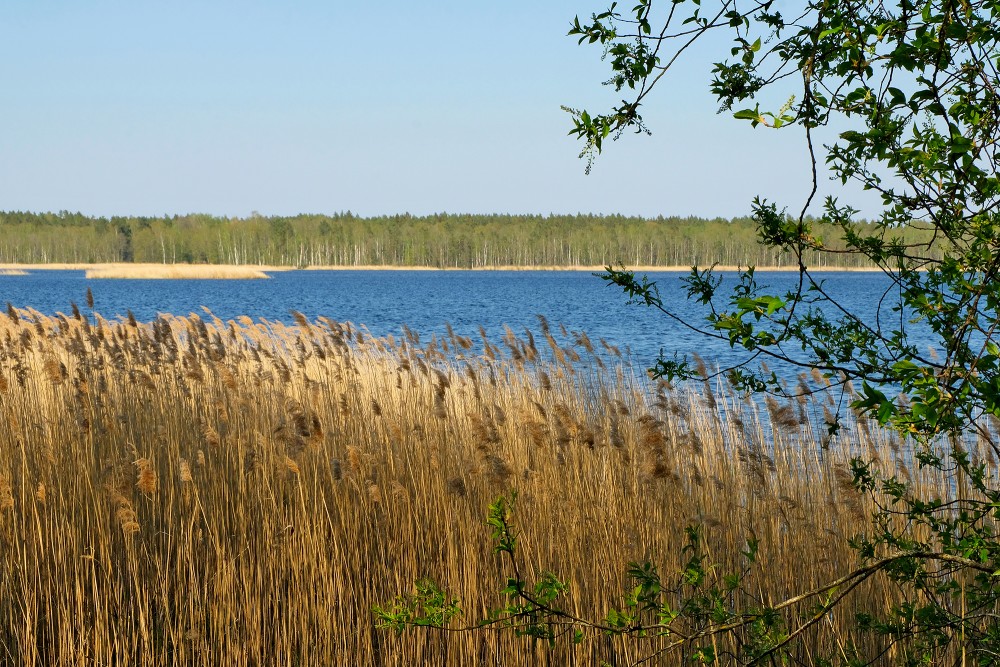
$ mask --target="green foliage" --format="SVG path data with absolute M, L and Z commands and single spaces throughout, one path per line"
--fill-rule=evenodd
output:
M 790 645 L 835 608 L 853 590 L 878 573 L 922 594 L 895 607 L 887 619 L 859 613 L 857 630 L 882 635 L 898 648 L 900 665 L 933 664 L 942 647 L 958 639 L 984 664 L 989 664 L 998 638 L 995 615 L 1000 589 L 996 535 L 974 528 L 983 513 L 996 515 L 1000 503 L 960 502 L 961 511 L 953 512 L 940 501 L 924 502 L 908 496 L 908 484 L 880 477 L 870 465 L 856 459 L 853 472 L 858 488 L 890 503 L 872 517 L 878 528 L 875 539 L 857 538 L 854 545 L 866 563 L 835 581 L 775 604 L 752 586 L 754 570 L 767 565 L 758 561 L 758 542 L 751 537 L 742 553 L 744 568 L 726 573 L 707 556 L 700 526 L 688 527 L 682 568 L 667 582 L 652 562 L 628 563 L 621 605 L 610 608 L 601 620 L 577 617 L 560 604 L 569 586 L 553 572 L 543 572 L 534 583 L 524 580 L 511 509 L 517 494 L 499 497 L 489 508 L 486 524 L 491 528 L 494 552 L 503 556 L 509 574 L 497 595 L 503 602 L 477 624 L 457 628 L 451 622 L 461 614 L 459 602 L 429 580 L 418 580 L 414 594 L 400 596 L 386 607 L 375 607 L 376 626 L 400 633 L 411 627 L 470 632 L 486 626 L 498 626 L 553 647 L 560 638 L 575 645 L 597 636 L 629 637 L 650 647 L 640 663 L 677 651 L 698 664 L 718 664 L 713 636 L 738 634 L 739 654 L 727 656 L 743 665 L 788 659 Z M 912 522 L 903 532 L 894 527 L 892 517 L 901 513 L 931 530 L 932 540 L 915 541 Z M 841 651 L 842 664 L 870 664 L 869 660 Z M 960 596 L 962 609 L 952 609 L 941 601 L 950 596 Z M 981 466 L 971 485 L 984 487 L 986 482 Z
M 921 664 L 933 659 L 938 649 L 952 641 L 962 641 L 980 664 L 993 664 L 1000 637 L 996 616 L 1000 593 L 1000 542 L 997 538 L 996 519 L 1000 518 L 1000 494 L 995 487 L 996 480 L 988 479 L 983 465 L 973 465 L 963 447 L 956 445 L 943 457 L 930 450 L 919 452 L 921 464 L 955 471 L 957 483 L 964 487 L 956 499 L 946 502 L 939 499 L 923 499 L 912 496 L 909 483 L 882 474 L 872 464 L 855 459 L 853 471 L 857 486 L 878 501 L 881 512 L 873 514 L 873 537 L 855 539 L 853 545 L 864 558 L 871 560 L 882 552 L 908 554 L 884 567 L 884 574 L 913 593 L 907 601 L 895 608 L 889 618 L 879 619 L 866 616 L 859 618 L 860 627 L 885 636 L 905 646 L 902 664 Z M 904 515 L 908 521 L 901 527 L 892 519 Z
M 524 579 L 512 515 L 515 493 L 491 503 L 487 517 L 495 552 L 503 556 L 508 575 L 497 596 L 505 603 L 491 610 L 479 624 L 457 627 L 450 622 L 460 614 L 458 603 L 432 582 L 419 580 L 415 594 L 401 596 L 386 607 L 375 607 L 376 626 L 400 632 L 413 627 L 469 632 L 487 626 L 498 626 L 553 647 L 560 638 L 575 645 L 604 635 L 630 638 L 650 648 L 641 663 L 678 651 L 697 664 L 718 664 L 713 636 L 738 634 L 739 654 L 726 656 L 746 665 L 789 658 L 789 644 L 822 619 L 855 588 L 877 572 L 884 572 L 900 582 L 914 580 L 933 585 L 936 594 L 950 587 L 929 577 L 925 562 L 945 561 L 955 570 L 972 562 L 925 549 L 923 545 L 898 543 L 896 555 L 876 560 L 859 568 L 829 584 L 775 604 L 752 585 L 754 571 L 766 565 L 758 561 L 758 542 L 751 537 L 742 553 L 744 567 L 726 572 L 706 554 L 701 527 L 687 528 L 688 543 L 682 547 L 683 566 L 666 581 L 652 562 L 628 563 L 622 601 L 598 620 L 575 616 L 560 604 L 569 586 L 553 572 L 543 572 L 533 584 Z M 897 610 L 898 620 L 891 622 L 860 616 L 858 628 L 909 640 L 906 655 L 919 653 L 925 645 L 934 648 L 966 622 L 966 618 L 944 617 L 932 603 L 918 609 L 906 603 Z M 967 614 L 982 613 L 997 601 L 995 591 L 985 596 L 971 597 Z M 810 602 L 804 613 L 796 611 L 797 605 Z M 981 572 L 991 584 L 997 574 Z
M 1000 136 L 994 58 L 1000 38 L 997 3 L 929 2 L 918 9 L 905 0 L 897 5 L 815 2 L 791 22 L 765 2 L 739 12 L 726 3 L 709 18 L 699 2 L 673 3 L 659 38 L 630 26 L 649 23 L 652 2 L 643 2 L 622 15 L 613 7 L 583 23 L 575 21 L 569 34 L 595 37 L 606 45 L 630 44 L 633 51 L 652 49 L 658 65 L 642 77 L 642 93 L 612 113 L 588 117 L 595 128 L 577 132 L 586 142 L 633 125 L 632 112 L 675 60 L 669 56 L 671 22 L 692 26 L 676 46 L 678 54 L 707 29 L 732 28 L 736 60 L 715 64 L 712 88 L 725 109 L 798 79 L 802 95 L 770 115 L 756 107 L 735 112 L 734 117 L 773 126 L 793 124 L 804 128 L 812 154 L 812 130 L 835 120 L 852 124 L 828 150 L 825 161 L 838 179 L 855 181 L 882 194 L 883 212 L 873 225 L 860 225 L 853 217 L 856 211 L 829 198 L 819 219 L 806 217 L 812 194 L 798 217 L 789 217 L 774 204 L 756 199 L 753 208 L 760 243 L 796 256 L 801 274 L 800 288 L 791 295 L 768 295 L 757 283 L 752 269 L 742 272 L 730 297 L 724 299 L 710 271 L 694 270 L 687 281 L 688 295 L 708 307 L 706 333 L 747 352 L 821 370 L 830 376 L 865 381 L 865 398 L 856 405 L 885 423 L 924 439 L 976 429 L 983 414 L 996 414 L 1000 384 L 994 332 L 1000 293 L 997 287 L 1000 180 L 993 151 Z M 809 252 L 851 254 L 865 258 L 892 278 L 893 288 L 881 297 L 884 313 L 896 313 L 891 328 L 868 323 L 831 300 L 805 263 Z M 632 301 L 665 310 L 654 285 L 625 271 L 607 271 L 603 277 L 623 288 Z M 939 339 L 939 361 L 917 348 L 911 340 L 917 327 L 928 329 Z M 940 257 L 930 253 L 930 243 L 906 241 L 905 231 L 927 231 L 942 241 Z M 757 377 L 769 390 L 782 391 L 776 379 Z M 838 236 L 844 248 L 835 250 L 824 237 Z M 682 368 L 670 365 L 663 374 L 683 377 Z M 629 65 L 612 59 L 612 70 L 621 74 Z M 876 386 L 899 388 L 891 395 Z
M 828 383 L 805 391 L 834 391 L 845 397 L 850 382 L 863 387 L 851 408 L 902 434 L 918 464 L 952 475 L 954 492 L 946 498 L 917 498 L 909 481 L 882 474 L 877 461 L 853 461 L 853 484 L 877 506 L 867 533 L 852 540 L 862 565 L 829 584 L 778 603 L 753 598 L 742 572 L 719 573 L 700 548 L 699 531 L 691 530 L 685 564 L 669 594 L 653 564 L 629 565 L 631 584 L 623 606 L 611 610 L 600 624 L 558 615 L 558 620 L 588 630 L 641 638 L 653 634 L 678 638 L 651 651 L 650 659 L 682 644 L 690 661 L 708 664 L 721 660 L 706 639 L 721 633 L 739 634 L 741 654 L 725 658 L 743 663 L 780 662 L 787 647 L 872 577 L 888 577 L 906 596 L 886 617 L 858 616 L 856 630 L 882 636 L 892 650 L 883 655 L 861 655 L 847 645 L 823 664 L 937 664 L 947 647 L 955 647 L 964 664 L 991 665 L 1000 660 L 1000 489 L 983 464 L 970 458 L 966 444 L 973 438 L 999 458 L 1000 444 L 989 420 L 1000 419 L 1000 183 L 996 152 L 1000 142 L 1000 3 L 995 0 L 859 3 L 831 0 L 808 2 L 787 17 L 769 0 L 748 3 L 640 0 L 630 9 L 612 7 L 571 24 L 570 34 L 584 43 L 600 45 L 613 73 L 607 84 L 631 96 L 603 114 L 568 108 L 589 169 L 609 138 L 628 130 L 647 131 L 639 111 L 651 91 L 691 45 L 710 33 L 729 33 L 733 47 L 712 69 L 711 89 L 723 110 L 756 128 L 801 128 L 813 170 L 813 184 L 794 216 L 774 203 L 756 199 L 751 207 L 760 245 L 790 257 L 800 274 L 796 290 L 773 295 L 749 267 L 726 289 L 712 271 L 694 267 L 684 283 L 688 296 L 706 309 L 703 325 L 684 324 L 746 353 L 745 362 L 721 371 L 746 392 L 789 393 L 779 376 L 755 365 L 760 359 L 820 372 Z M 834 300 L 811 269 L 829 257 L 850 257 L 881 269 L 892 283 L 886 293 L 871 295 L 880 304 L 874 322 Z M 831 197 L 813 214 L 821 163 L 842 183 L 853 182 L 880 195 L 882 207 L 875 221 L 859 223 L 856 210 Z M 601 277 L 624 290 L 630 301 L 680 320 L 655 283 L 628 270 L 609 267 Z M 660 360 L 651 371 L 667 380 L 704 379 L 704 372 L 678 357 Z M 837 138 L 819 153 L 814 134 L 820 127 L 836 128 Z M 551 606 L 527 608 L 529 625 L 561 613 Z M 805 600 L 813 605 L 805 615 L 789 613 Z M 930 352 L 916 343 L 929 335 L 934 341 Z M 835 415 L 827 427 L 836 436 L 841 422 Z M 747 552 L 748 567 L 754 566 L 755 544 Z M 521 609 L 510 607 L 506 618 L 520 618 Z M 788 100 L 775 110 L 772 99 Z
M 160 263 L 193 262 L 303 266 L 329 265 L 358 266 L 376 265 L 470 268 L 493 266 L 602 266 L 612 261 L 647 266 L 688 266 L 694 263 L 755 264 L 791 267 L 794 258 L 788 251 L 775 251 L 756 243 L 754 222 L 748 218 L 730 220 L 669 217 L 649 219 L 622 216 L 570 215 L 404 215 L 364 218 L 349 214 L 230 218 L 196 215 L 161 217 L 91 218 L 77 214 L 0 212 L 0 262 L 15 263 L 134 261 Z M 858 262 L 847 254 L 831 258 L 829 266 L 858 266 Z M 921 239 L 919 231 L 910 241 Z
M 414 593 L 400 596 L 385 607 L 375 606 L 376 627 L 392 630 L 399 635 L 409 626 L 427 627 L 444 627 L 454 618 L 462 614 L 458 600 L 449 598 L 434 582 L 426 579 L 416 581 Z
M 689 558 L 673 592 L 681 600 L 677 609 L 673 606 L 655 565 L 648 563 L 630 563 L 626 571 L 630 583 L 625 592 L 623 607 L 609 610 L 603 621 L 596 622 L 575 616 L 560 607 L 560 599 L 569 589 L 553 572 L 543 572 L 533 584 L 523 579 L 511 511 L 516 493 L 509 498 L 502 496 L 490 505 L 486 521 L 491 529 L 495 552 L 504 556 L 510 574 L 499 594 L 507 603 L 491 611 L 479 626 L 498 624 L 510 628 L 519 636 L 531 637 L 553 646 L 558 638 L 565 636 L 574 644 L 582 643 L 589 633 L 643 637 L 652 635 L 676 638 L 668 647 L 690 644 L 720 631 L 738 617 L 729 610 L 745 573 L 736 573 L 722 577 L 715 575 L 715 567 L 706 563 L 700 548 L 700 531 L 689 529 L 689 543 L 684 549 Z M 434 582 L 418 581 L 416 594 L 400 597 L 387 607 L 375 607 L 377 626 L 400 632 L 410 626 L 429 626 L 444 629 L 459 612 L 459 602 L 450 599 Z M 770 611 L 739 616 L 736 625 L 772 624 Z M 708 665 L 711 647 L 697 645 L 694 652 Z M 757 545 L 751 543 L 746 554 L 748 565 L 753 563 Z M 694 624 L 694 629 L 679 630 L 682 621 Z
M 1000 447 L 987 419 L 1000 416 L 1000 350 L 995 339 L 1000 305 L 1000 183 L 995 152 L 1000 134 L 997 53 L 1000 37 L 1000 3 L 931 1 L 917 5 L 903 0 L 897 3 L 812 2 L 790 20 L 763 1 L 739 11 L 725 3 L 709 18 L 699 2 L 673 3 L 654 49 L 659 65 L 644 80 L 641 94 L 590 126 L 578 122 L 574 131 L 587 142 L 631 126 L 638 104 L 691 41 L 709 30 L 731 29 L 733 59 L 715 64 L 711 88 L 725 110 L 750 103 L 733 115 L 756 126 L 801 126 L 814 167 L 814 184 L 798 216 L 789 216 L 772 203 L 756 199 L 753 207 L 760 243 L 796 256 L 801 279 L 795 292 L 777 296 L 758 284 L 752 268 L 742 272 L 727 294 L 710 272 L 694 269 L 686 281 L 688 296 L 706 306 L 705 325 L 698 330 L 747 353 L 747 364 L 761 358 L 818 370 L 841 392 L 853 380 L 863 388 L 852 407 L 909 437 L 919 463 L 954 474 L 956 495 L 948 500 L 913 498 L 908 483 L 882 476 L 874 463 L 854 462 L 855 483 L 883 509 L 874 515 L 872 535 L 854 543 L 863 559 L 908 590 L 908 600 L 887 619 L 860 618 L 859 628 L 888 636 L 902 648 L 899 664 L 925 664 L 946 644 L 960 642 L 971 661 L 991 665 L 1000 654 L 997 584 L 1000 550 L 996 536 L 1000 490 L 962 445 L 965 438 L 977 438 L 1000 456 Z M 809 268 L 810 252 L 861 256 L 883 270 L 893 284 L 879 299 L 878 320 L 866 320 L 831 298 Z M 872 226 L 857 223 L 854 209 L 828 197 L 819 218 L 808 218 L 818 179 L 813 131 L 833 123 L 842 128 L 838 140 L 825 148 L 825 163 L 836 178 L 880 193 L 883 210 Z M 593 16 L 590 24 L 574 25 L 571 34 L 611 34 L 609 41 L 649 42 L 648 32 L 624 28 L 649 15 L 648 2 L 623 15 L 612 12 Z M 609 269 L 602 277 L 622 288 L 631 300 L 673 315 L 654 284 L 627 271 Z M 779 377 L 743 364 L 727 370 L 736 385 L 749 391 L 787 392 Z M 698 371 L 680 359 L 658 362 L 653 373 L 671 380 L 696 378 Z M 770 90 L 795 96 L 776 112 L 761 112 L 761 99 L 770 99 Z M 941 256 L 930 252 L 931 243 L 906 241 L 906 232 L 927 231 L 940 241 Z M 929 333 L 935 340 L 932 351 L 920 350 L 914 340 Z M 691 30 L 669 34 L 674 19 Z M 838 238 L 844 248 L 833 249 L 829 238 Z

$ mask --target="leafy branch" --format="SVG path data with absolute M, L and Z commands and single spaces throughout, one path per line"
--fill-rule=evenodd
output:
M 426 579 L 418 580 L 414 594 L 400 596 L 384 607 L 374 608 L 377 627 L 401 633 L 410 628 L 429 628 L 451 632 L 474 632 L 490 627 L 512 630 L 516 635 L 543 641 L 552 648 L 563 635 L 579 645 L 590 635 L 618 636 L 659 641 L 660 645 L 631 664 L 641 664 L 682 648 L 698 662 L 712 665 L 718 657 L 711 641 L 715 636 L 740 634 L 741 664 L 759 664 L 784 651 L 867 580 L 879 573 L 895 579 L 927 577 L 929 563 L 942 563 L 952 572 L 962 568 L 981 574 L 993 587 L 1000 582 L 1000 555 L 995 549 L 964 555 L 930 549 L 925 546 L 894 541 L 889 554 L 876 556 L 873 542 L 858 547 L 866 563 L 825 584 L 770 605 L 749 590 L 749 578 L 758 564 L 758 540 L 751 538 L 742 554 L 745 566 L 739 571 L 724 573 L 706 557 L 700 528 L 688 527 L 688 543 L 681 549 L 685 559 L 671 586 L 666 583 L 652 563 L 629 562 L 625 573 L 628 581 L 621 606 L 609 609 L 600 620 L 569 613 L 560 603 L 570 585 L 551 572 L 544 572 L 533 584 L 525 580 L 512 514 L 516 494 L 502 496 L 489 506 L 486 524 L 492 528 L 493 551 L 502 556 L 510 575 L 497 593 L 505 602 L 476 624 L 456 626 L 451 622 L 461 614 L 459 601 L 444 593 L 438 585 Z M 855 460 L 860 489 L 874 490 L 874 481 L 867 466 Z M 789 621 L 786 614 L 813 600 L 808 612 Z M 900 633 L 874 623 L 869 616 L 861 618 L 871 628 L 885 634 Z M 927 626 L 906 630 L 927 634 Z

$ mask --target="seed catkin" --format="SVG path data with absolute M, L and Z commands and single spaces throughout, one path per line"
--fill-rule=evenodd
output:
M 0 512 L 5 512 L 14 509 L 14 501 L 12 489 L 9 479 L 5 474 L 0 474 Z
M 157 477 L 151 462 L 148 458 L 139 458 L 134 463 L 137 469 L 137 479 L 136 486 L 144 495 L 154 495 L 157 489 Z

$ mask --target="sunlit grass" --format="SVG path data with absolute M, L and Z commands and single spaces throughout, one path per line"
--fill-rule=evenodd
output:
M 754 406 L 716 391 L 675 390 L 632 373 L 609 346 L 595 348 L 584 335 L 560 336 L 544 327 L 537 336 L 508 334 L 500 342 L 450 335 L 430 342 L 409 331 L 399 340 L 374 338 L 356 326 L 298 316 L 296 325 L 242 319 L 224 322 L 211 315 L 114 322 L 10 309 L 0 323 L 0 663 L 114 665 L 529 664 L 547 650 L 502 632 L 389 634 L 376 630 L 370 611 L 429 575 L 463 600 L 467 623 L 481 618 L 506 580 L 482 520 L 489 502 L 514 488 L 519 492 L 516 518 L 522 554 L 531 572 L 553 569 L 571 583 L 569 603 L 577 613 L 599 616 L 619 600 L 628 560 L 653 560 L 665 575 L 679 568 L 687 525 L 701 524 L 713 560 L 736 567 L 748 536 L 760 539 L 762 564 L 752 584 L 774 601 L 825 582 L 858 562 L 846 539 L 867 525 L 868 504 L 850 486 L 846 463 L 853 453 L 877 458 L 930 496 L 949 487 L 915 468 L 900 442 L 866 424 L 850 425 L 844 437 L 824 447 L 821 402 L 772 404 L 770 419 L 761 419 Z M 832 653 L 854 641 L 849 621 L 855 610 L 882 611 L 900 595 L 885 581 L 875 581 L 808 635 L 800 658 Z M 577 651 L 578 665 L 639 657 L 641 646 L 594 636 Z M 569 664 L 568 647 L 559 644 L 550 664 Z

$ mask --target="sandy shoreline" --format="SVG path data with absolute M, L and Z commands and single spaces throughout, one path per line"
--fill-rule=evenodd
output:
M 239 269 L 267 273 L 301 270 L 314 271 L 463 271 L 557 271 L 600 272 L 605 270 L 604 266 L 498 266 L 467 268 L 457 267 L 362 265 L 356 266 L 335 265 L 325 266 L 310 266 L 300 269 L 290 266 L 259 265 L 181 264 L 92 263 L 60 263 L 38 264 L 0 263 L 0 271 L 9 271 L 80 270 L 119 275 L 129 274 L 138 277 L 167 272 L 182 271 L 188 276 L 194 277 Z M 691 266 L 625 266 L 630 270 L 637 272 L 690 272 Z M 816 272 L 864 272 L 881 271 L 875 268 L 815 267 L 809 270 Z M 798 270 L 794 267 L 759 266 L 754 269 L 758 272 L 793 272 Z M 727 265 L 717 265 L 715 271 L 736 271 L 743 267 Z
M 115 270 L 132 269 L 137 271 L 147 269 L 179 268 L 206 269 L 214 270 L 220 267 L 233 267 L 268 272 L 275 272 L 293 270 L 295 267 L 260 265 L 186 264 L 181 263 L 173 264 L 151 263 L 14 263 L 0 263 L 0 270 L 17 270 L 30 271 L 53 270 Z
M 427 266 L 392 266 L 373 265 L 369 266 L 308 266 L 304 270 L 362 270 L 371 271 L 384 270 L 455 271 L 556 271 L 603 272 L 607 268 L 603 265 L 585 266 L 552 266 L 548 265 L 532 266 L 499 266 L 464 268 L 460 267 L 449 267 L 443 268 Z M 626 269 L 639 273 L 648 272 L 677 272 L 690 273 L 692 266 L 630 266 L 626 265 Z M 862 272 L 881 271 L 876 268 L 826 267 L 824 268 L 812 268 L 811 271 L 848 272 Z M 755 272 L 797 272 L 797 267 L 757 266 Z M 747 268 L 733 265 L 717 265 L 713 270 L 733 272 Z M 709 268 L 705 266 L 698 268 Z

